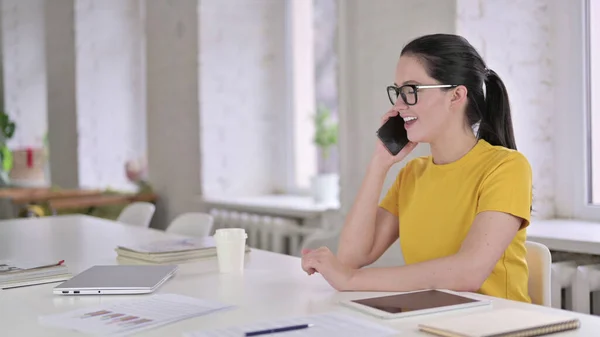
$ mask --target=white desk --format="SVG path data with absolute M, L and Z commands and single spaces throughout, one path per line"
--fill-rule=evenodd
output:
M 147 336 L 180 336 L 186 331 L 226 326 L 292 315 L 302 315 L 335 310 L 372 320 L 376 319 L 337 305 L 337 300 L 359 298 L 383 293 L 337 293 L 319 275 L 307 276 L 301 271 L 299 258 L 254 250 L 248 256 L 247 266 L 243 277 L 222 275 L 217 272 L 216 260 L 209 260 L 197 263 L 182 265 L 178 274 L 157 291 L 163 293 L 174 293 L 216 300 L 237 305 L 235 309 L 183 321 L 140 334 Z M 134 227 L 84 216 L 70 216 L 36 219 L 0 221 L 0 258 L 44 256 L 55 259 L 65 259 L 68 265 L 75 273 L 95 264 L 116 264 L 116 254 L 113 249 L 118 244 L 174 237 L 162 232 Z M 104 302 L 117 301 L 133 296 L 89 296 L 71 297 L 55 296 L 50 292 L 54 285 L 41 285 L 30 287 L 0 291 L 0 324 L 3 336 L 76 336 L 80 333 L 41 326 L 36 322 L 39 315 L 63 312 Z M 569 313 L 582 319 L 581 330 L 552 336 L 595 336 L 600 329 L 600 317 Z M 399 336 L 431 336 L 417 331 L 416 324 L 432 316 L 383 322 L 399 330 Z M 494 307 L 518 307 L 530 310 L 555 311 L 554 309 L 495 299 Z M 458 315 L 462 312 L 457 312 L 436 315 Z

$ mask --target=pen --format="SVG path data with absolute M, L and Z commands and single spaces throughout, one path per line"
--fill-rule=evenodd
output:
M 305 329 L 313 326 L 315 324 L 303 324 L 301 325 L 297 325 L 284 327 L 269 329 L 256 331 L 248 332 L 244 335 L 247 337 L 255 336 L 274 333 L 284 332 L 296 330 Z

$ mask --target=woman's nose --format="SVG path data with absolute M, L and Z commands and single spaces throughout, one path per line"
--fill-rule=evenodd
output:
M 405 102 L 401 99 L 398 99 L 394 105 L 393 108 L 393 110 L 398 111 L 398 112 L 403 111 L 408 109 L 408 105 L 404 103 Z

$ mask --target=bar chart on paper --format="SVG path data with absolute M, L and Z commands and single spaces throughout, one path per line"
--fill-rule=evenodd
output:
M 85 308 L 55 315 L 43 316 L 39 318 L 40 323 L 45 325 L 75 330 L 86 333 L 103 335 L 116 334 L 125 335 L 160 326 L 193 317 L 209 314 L 213 312 L 230 308 L 230 306 L 194 298 L 173 294 L 161 294 L 141 299 L 114 303 L 100 307 Z

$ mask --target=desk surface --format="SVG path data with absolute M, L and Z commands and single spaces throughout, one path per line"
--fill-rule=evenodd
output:
M 432 316 L 407 318 L 391 321 L 382 321 L 338 305 L 337 301 L 386 294 L 382 293 L 337 293 L 319 275 L 307 276 L 302 272 L 298 258 L 253 249 L 247 256 L 246 272 L 242 277 L 219 274 L 216 259 L 181 265 L 177 275 L 157 291 L 161 293 L 173 293 L 215 300 L 236 305 L 235 309 L 187 320 L 138 334 L 146 336 L 181 336 L 183 332 L 209 328 L 221 327 L 293 315 L 301 315 L 331 311 L 340 311 L 397 328 L 401 336 L 431 336 L 417 331 L 416 324 Z M 95 264 L 116 264 L 115 245 L 176 237 L 161 231 L 150 230 L 84 216 L 67 216 L 0 221 L 0 258 L 35 258 L 41 256 L 54 259 L 65 259 L 72 272 L 77 273 Z M 29 287 L 0 291 L 2 336 L 75 336 L 80 334 L 72 331 L 45 327 L 37 323 L 37 316 L 69 311 L 82 307 L 122 300 L 134 296 L 95 296 L 65 297 L 53 295 L 51 291 L 55 284 Z M 593 336 L 600 330 L 600 317 L 567 312 L 581 319 L 582 326 L 580 330 L 552 336 Z M 514 307 L 551 312 L 558 310 L 498 299 L 493 299 L 494 308 Z M 462 312 L 455 312 L 435 315 L 440 316 L 456 315 Z

